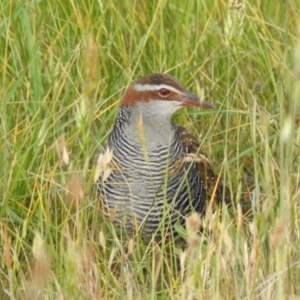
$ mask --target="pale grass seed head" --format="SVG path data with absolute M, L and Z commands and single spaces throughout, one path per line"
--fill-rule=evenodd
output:
M 105 254 L 106 250 L 106 239 L 104 234 L 102 230 L 101 230 L 99 234 L 99 243 Z
M 90 35 L 87 42 L 87 46 L 84 64 L 85 76 L 84 91 L 79 100 L 79 103 L 76 104 L 76 112 L 75 117 L 76 123 L 79 129 L 86 131 L 89 126 L 88 126 L 92 120 L 94 103 L 94 98 L 98 85 L 99 80 L 98 77 L 98 48 L 97 44 L 92 35 Z
M 84 194 L 82 186 L 82 180 L 79 175 L 74 175 L 70 177 L 67 182 L 67 198 L 69 206 L 72 207 L 73 203 L 79 204 L 83 199 L 84 198 Z
M 33 255 L 33 259 L 30 268 L 30 275 L 29 279 L 25 282 L 24 287 L 26 299 L 44 299 L 44 295 L 43 291 L 48 280 L 49 280 L 51 273 L 51 266 L 44 239 L 42 237 L 39 232 L 35 232 L 32 249 Z
M 111 269 L 114 263 L 117 252 L 118 254 L 118 250 L 117 246 L 114 246 L 111 250 L 109 258 L 107 263 L 108 269 Z
M 88 123 L 91 118 L 90 117 L 90 112 L 85 100 L 85 95 L 84 95 L 80 98 L 82 98 L 80 102 L 76 104 L 76 109 L 75 118 L 77 127 L 81 130 L 86 128 L 86 124 Z
M 127 257 L 131 256 L 134 251 L 135 247 L 135 240 L 132 238 L 130 238 L 128 245 Z
M 263 85 L 259 77 L 258 79 L 256 79 L 253 85 L 252 89 L 252 93 L 255 94 L 261 94 L 263 91 Z
M 247 284 L 248 296 L 251 293 L 253 285 L 255 272 L 255 268 L 257 263 L 257 256 L 259 244 L 258 231 L 257 227 L 255 222 L 251 222 L 249 225 L 250 232 L 252 236 L 252 244 L 249 258 L 247 255 L 248 261 L 245 262 L 247 263 L 245 267 L 246 267 L 248 274 L 248 280 Z
M 259 117 L 259 124 L 260 124 L 259 128 L 261 131 L 263 135 L 267 137 L 269 125 L 270 125 L 270 119 L 268 115 L 265 111 L 261 111 Z
M 33 242 L 33 246 L 32 248 L 34 260 L 34 267 L 33 274 L 35 282 L 44 283 L 49 276 L 50 272 L 50 262 L 46 247 L 45 242 L 40 233 L 36 231 L 35 236 Z
M 101 175 L 102 181 L 105 181 L 109 176 L 112 170 L 111 169 L 110 164 L 113 158 L 113 150 L 111 150 L 107 147 L 105 151 L 99 155 L 95 171 L 94 176 L 94 183 L 95 181 L 96 183 Z
M 231 261 L 233 252 L 233 245 L 232 238 L 225 223 L 224 222 L 220 222 L 219 225 L 220 235 L 223 247 L 224 253 L 225 251 L 225 256 L 228 261 Z
M 134 277 L 131 269 L 129 264 L 127 263 L 126 263 L 123 270 L 125 275 L 126 291 L 126 299 L 130 300 L 135 299 L 133 291 L 133 288 L 134 284 L 133 279 Z
M 12 261 L 10 252 L 11 250 L 11 246 L 6 227 L 4 227 L 4 229 L 2 233 L 2 235 L 4 242 L 4 254 L 5 262 L 7 266 L 8 269 L 11 269 L 12 267 Z
M 209 203 L 209 205 L 207 205 L 206 209 L 205 218 L 203 224 L 204 227 L 208 227 L 208 230 L 214 230 L 214 218 L 215 220 L 213 210 L 212 203 Z
M 187 258 L 188 254 L 188 252 L 186 251 L 181 250 L 180 252 L 181 252 L 179 256 L 180 262 L 181 277 L 183 278 L 184 276 L 184 272 Z
M 190 247 L 196 247 L 199 243 L 200 235 L 199 237 L 199 232 L 201 224 L 201 218 L 199 214 L 200 213 L 193 212 L 193 213 L 189 215 L 186 219 L 186 228 L 188 235 L 188 243 Z
M 293 126 L 292 119 L 291 117 L 287 117 L 284 123 L 281 133 L 281 141 L 286 143 L 290 141 L 292 132 L 293 132 Z
M 287 226 L 289 223 L 286 217 L 284 216 L 282 217 L 277 219 L 277 221 L 274 229 L 272 233 L 271 234 L 271 242 L 274 248 L 276 249 L 282 242 L 285 237 L 287 237 Z
M 228 48 L 233 50 L 235 53 L 237 50 L 236 46 L 237 42 L 241 42 L 244 31 L 245 8 L 245 4 L 244 1 L 235 0 L 233 1 L 229 1 L 228 5 L 229 9 L 228 10 L 227 17 L 224 24 L 224 31 L 225 43 Z
M 229 8 L 232 9 L 241 9 L 245 7 L 245 5 L 244 0 L 230 0 L 228 4 Z
M 98 83 L 98 67 L 99 69 L 98 60 L 98 45 L 96 41 L 95 40 L 93 35 L 89 35 L 87 43 L 86 56 L 85 54 L 84 68 L 86 76 L 85 88 L 84 93 L 84 99 L 85 103 L 89 108 L 93 107 L 93 102 Z
M 64 134 L 62 134 L 62 135 L 58 137 L 59 138 L 55 141 L 55 145 L 59 159 L 60 165 L 61 167 L 63 164 L 68 165 L 69 163 L 69 155 L 67 150 L 65 138 Z
M 65 280 L 64 284 L 67 288 L 68 292 L 68 299 L 72 296 L 76 295 L 80 299 L 100 299 L 99 278 L 99 273 L 97 270 L 95 260 L 95 250 L 88 239 L 84 237 L 76 237 L 71 235 L 69 227 L 67 225 L 64 232 L 65 240 L 65 247 L 62 248 L 63 255 L 62 255 L 64 267 Z

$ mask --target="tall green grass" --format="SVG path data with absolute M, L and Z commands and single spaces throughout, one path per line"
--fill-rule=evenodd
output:
M 60 0 L 24 1 L 2 0 L 0 4 L 0 96 L 1 100 L 0 187 L 0 248 L 1 252 L 0 299 L 296 299 L 300 296 L 299 167 L 300 49 L 299 4 L 297 0 L 282 1 L 142 1 Z M 185 234 L 188 243 L 181 245 L 170 239 L 144 242 L 140 237 L 121 234 L 102 217 L 95 191 L 94 176 L 97 158 L 113 124 L 124 89 L 132 80 L 150 72 L 167 72 L 177 77 L 194 93 L 203 95 L 217 106 L 217 111 L 183 110 L 173 119 L 186 127 L 198 137 L 204 150 L 214 162 L 216 172 L 220 171 L 233 196 L 233 204 L 229 211 L 224 207 L 221 221 L 210 214 L 200 223 L 208 230 L 198 237 L 193 226 Z

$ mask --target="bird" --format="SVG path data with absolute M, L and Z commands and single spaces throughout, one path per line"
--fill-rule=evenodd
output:
M 178 110 L 184 107 L 201 107 L 213 110 L 214 105 L 205 100 L 201 100 L 195 95 L 188 91 L 178 79 L 166 73 L 153 73 L 140 78 L 133 82 L 124 93 L 115 122 L 107 143 L 98 160 L 99 169 L 97 181 L 97 189 L 99 198 L 105 214 L 114 223 L 119 223 L 129 232 L 139 230 L 143 236 L 160 236 L 173 232 L 177 221 L 183 225 L 187 216 L 194 212 L 204 216 L 209 202 L 220 204 L 231 202 L 229 190 L 214 173 L 212 164 L 200 147 L 200 141 L 186 129 L 172 122 L 171 117 Z

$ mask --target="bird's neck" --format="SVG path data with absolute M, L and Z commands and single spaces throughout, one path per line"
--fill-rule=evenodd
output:
M 161 146 L 169 146 L 174 136 L 174 132 L 170 118 L 173 113 L 164 112 L 155 109 L 146 103 L 142 103 L 134 106 L 121 106 L 117 120 L 116 126 L 115 130 L 118 130 L 133 144 L 146 146 L 147 149 L 154 149 Z

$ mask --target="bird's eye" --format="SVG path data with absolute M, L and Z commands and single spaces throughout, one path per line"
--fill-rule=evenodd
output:
M 159 91 L 159 95 L 162 97 L 167 97 L 170 93 L 170 91 L 169 90 L 165 88 L 161 88 Z

